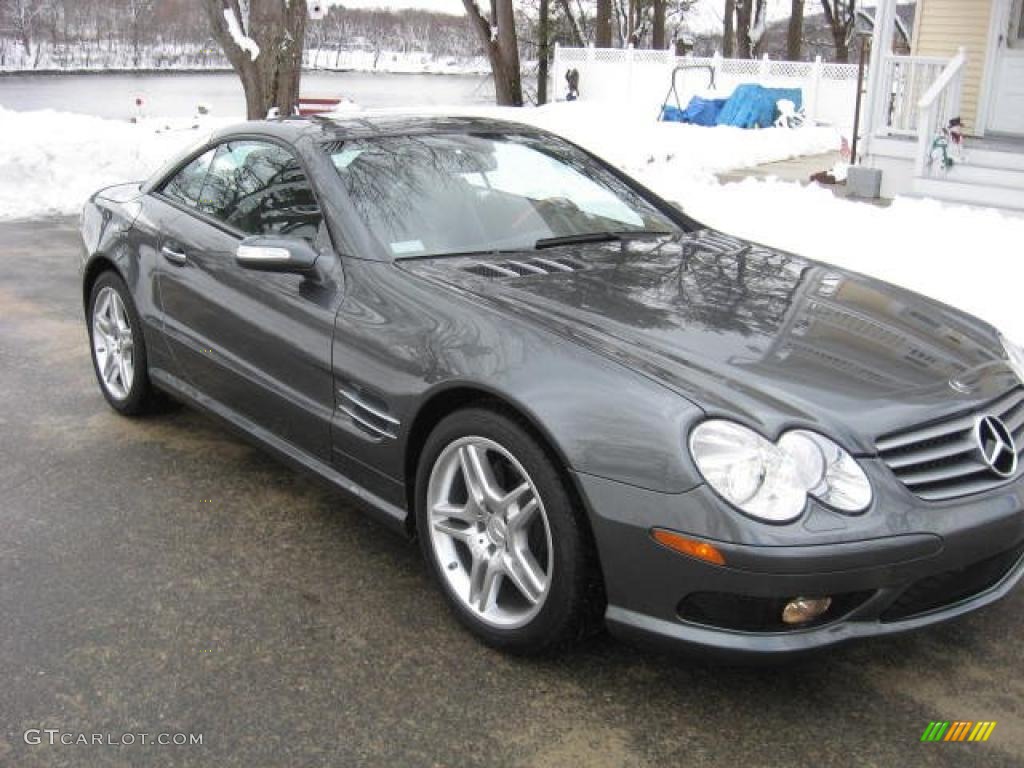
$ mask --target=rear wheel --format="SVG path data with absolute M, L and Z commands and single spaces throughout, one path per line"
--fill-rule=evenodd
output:
M 88 325 L 94 370 L 103 395 L 113 408 L 124 415 L 138 415 L 152 410 L 159 401 L 148 377 L 146 349 L 139 316 L 124 281 L 114 272 L 108 271 L 99 276 L 93 286 L 90 297 Z
M 443 420 L 428 438 L 420 461 L 417 486 L 417 523 L 422 550 L 458 619 L 486 643 L 512 651 L 535 653 L 563 646 L 581 635 L 594 614 L 587 602 L 595 592 L 592 552 L 580 510 L 575 509 L 557 467 L 538 441 L 517 421 L 493 410 L 475 408 L 457 412 Z

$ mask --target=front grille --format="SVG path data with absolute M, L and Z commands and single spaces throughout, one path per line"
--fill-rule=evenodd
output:
M 924 578 L 910 585 L 881 615 L 881 621 L 895 621 L 947 606 L 978 595 L 997 585 L 1019 561 L 1024 553 L 1024 543 L 1014 548 L 961 569 L 948 571 Z
M 1024 455 L 1024 388 L 1018 386 L 998 399 L 977 410 L 880 438 L 875 442 L 880 457 L 908 489 L 923 499 L 934 501 L 954 498 L 985 491 L 1005 483 L 1013 478 L 1000 477 L 983 462 L 974 432 L 979 417 L 990 415 L 1001 419 L 1013 436 L 1018 456 Z

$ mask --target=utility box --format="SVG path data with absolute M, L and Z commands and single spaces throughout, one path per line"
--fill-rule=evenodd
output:
M 862 166 L 851 166 L 847 171 L 846 188 L 847 196 L 871 199 L 876 199 L 880 197 L 881 176 L 881 170 Z

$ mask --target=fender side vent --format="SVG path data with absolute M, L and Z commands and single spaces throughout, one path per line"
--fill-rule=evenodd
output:
M 385 404 L 377 399 L 357 391 L 349 385 L 341 384 L 338 389 L 339 400 L 338 409 L 347 415 L 357 427 L 374 437 L 381 438 L 385 437 L 395 439 L 400 421 L 388 413 Z

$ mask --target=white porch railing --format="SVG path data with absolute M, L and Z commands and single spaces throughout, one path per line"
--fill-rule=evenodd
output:
M 919 113 L 917 129 L 918 143 L 915 161 L 915 175 L 923 176 L 928 169 L 932 143 L 940 130 L 948 126 L 950 120 L 960 114 L 963 73 L 966 62 L 965 50 L 961 47 L 957 54 L 948 63 L 918 102 Z
M 882 82 L 886 98 L 882 119 L 881 132 L 893 135 L 917 136 L 919 110 L 918 105 L 921 98 L 938 78 L 947 64 L 947 59 L 932 57 L 888 55 L 883 60 Z

